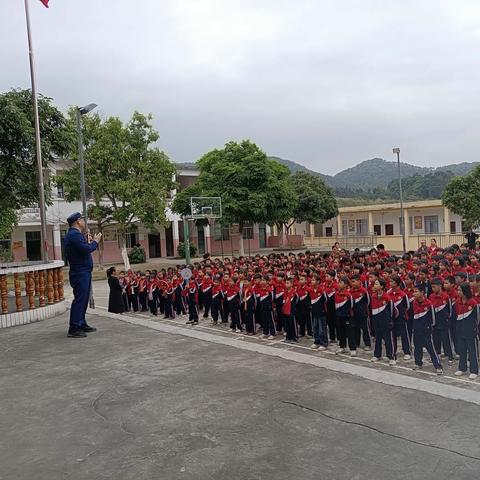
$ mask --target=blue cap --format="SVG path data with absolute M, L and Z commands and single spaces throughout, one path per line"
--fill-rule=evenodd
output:
M 82 218 L 82 214 L 78 212 L 76 212 L 72 214 L 67 218 L 67 221 L 70 227 L 73 223 L 74 223 L 81 218 Z

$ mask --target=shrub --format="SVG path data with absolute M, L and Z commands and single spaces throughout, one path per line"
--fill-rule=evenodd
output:
M 182 242 L 181 241 L 178 245 L 177 250 L 178 256 L 182 258 L 185 258 L 185 244 Z M 191 244 L 189 249 L 190 251 L 190 256 L 193 257 L 196 255 L 197 250 L 195 246 Z
M 134 246 L 130 251 L 128 255 L 130 262 L 133 264 L 145 263 L 146 259 L 146 254 L 144 248 L 140 246 Z
M 0 246 L 0 261 L 6 263 L 13 262 L 14 258 L 12 250 L 9 249 L 2 246 Z

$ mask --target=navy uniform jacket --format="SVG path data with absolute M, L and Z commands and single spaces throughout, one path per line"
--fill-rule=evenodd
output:
M 91 253 L 97 249 L 98 245 L 96 241 L 88 243 L 83 234 L 77 228 L 69 228 L 64 240 L 65 251 L 67 260 L 69 264 L 71 273 L 87 272 L 91 272 L 93 268 L 93 262 Z

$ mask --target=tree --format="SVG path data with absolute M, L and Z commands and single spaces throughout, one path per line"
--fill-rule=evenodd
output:
M 222 223 L 238 224 L 240 237 L 240 254 L 244 255 L 243 233 L 245 225 L 250 222 L 255 223 L 261 222 L 274 223 L 289 217 L 292 210 L 292 190 L 289 181 L 290 174 L 288 168 L 272 160 L 267 159 L 266 154 L 250 141 L 246 140 L 239 143 L 231 141 L 227 143 L 223 149 L 215 149 L 204 155 L 197 163 L 200 173 L 196 186 L 185 189 L 183 198 L 174 203 L 174 209 L 179 213 L 186 209 L 184 200 L 194 192 L 206 196 L 217 196 L 222 198 Z
M 471 173 L 465 176 L 452 178 L 445 188 L 442 198 L 443 203 L 453 212 L 461 216 L 464 220 L 467 228 L 475 228 L 480 226 L 480 166 L 476 166 Z
M 38 194 L 37 168 L 36 161 L 34 120 L 31 91 L 16 89 L 0 95 L 0 215 L 2 219 L 0 238 L 10 233 L 17 220 L 15 211 L 29 206 L 39 201 Z M 41 136 L 42 158 L 44 168 L 48 167 L 55 157 L 62 157 L 68 152 L 74 130 L 68 125 L 65 117 L 53 104 L 51 98 L 38 95 L 38 104 Z M 46 202 L 49 202 L 49 185 L 46 181 Z
M 148 229 L 167 224 L 166 211 L 169 194 L 175 185 L 173 177 L 177 170 L 166 154 L 153 145 L 160 137 L 151 124 L 152 116 L 135 112 L 129 122 L 125 126 L 119 118 L 110 117 L 103 121 L 98 115 L 83 118 L 85 146 L 85 176 L 88 187 L 93 192 L 94 206 L 91 210 L 96 220 L 104 225 L 107 218 L 117 225 L 122 255 L 126 270 L 130 267 L 126 245 L 126 234 L 134 222 L 141 221 Z M 63 182 L 67 196 L 78 196 L 78 158 L 73 150 L 74 166 L 60 176 L 58 180 Z M 69 113 L 72 121 L 74 111 Z
M 288 231 L 294 223 L 300 223 L 304 222 L 313 223 L 323 223 L 336 216 L 338 212 L 337 202 L 332 190 L 328 187 L 320 176 L 316 176 L 302 171 L 297 171 L 291 178 L 291 186 L 295 196 L 294 207 L 290 217 L 286 222 L 283 222 L 282 229 L 284 224 L 288 238 Z

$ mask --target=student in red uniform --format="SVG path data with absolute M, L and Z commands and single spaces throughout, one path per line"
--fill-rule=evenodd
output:
M 373 292 L 371 297 L 372 323 L 376 334 L 374 355 L 370 361 L 375 362 L 382 358 L 382 343 L 384 343 L 387 357 L 391 366 L 396 364 L 393 353 L 393 344 L 392 335 L 394 311 L 393 302 L 389 295 L 385 293 L 386 284 L 384 280 L 379 278 L 375 282 L 373 286 Z
M 445 291 L 449 297 L 450 301 L 450 310 L 449 327 L 451 342 L 452 340 L 453 349 L 458 359 L 458 354 L 459 354 L 457 342 L 456 328 L 457 324 L 456 305 L 458 301 L 458 293 L 455 281 L 455 279 L 452 275 L 448 275 L 444 280 L 443 286 Z
M 429 297 L 435 312 L 435 324 L 433 330 L 433 342 L 437 355 L 441 355 L 443 346 L 443 351 L 448 358 L 448 364 L 452 365 L 454 359 L 452 349 L 452 344 L 449 327 L 449 323 L 451 315 L 451 304 L 449 296 L 443 289 L 443 281 L 439 278 L 435 278 L 431 281 L 432 291 Z
M 429 354 L 433 365 L 438 375 L 443 374 L 443 369 L 438 356 L 434 348 L 432 334 L 435 321 L 435 315 L 432 303 L 426 298 L 425 291 L 425 286 L 420 284 L 414 287 L 414 300 L 413 304 L 414 320 L 413 329 L 414 351 L 415 364 L 413 369 L 421 369 L 423 365 L 423 348 L 425 348 Z
M 246 334 L 250 336 L 256 334 L 256 325 L 255 321 L 254 316 L 256 305 L 256 298 L 253 291 L 253 285 L 249 276 L 244 280 L 244 293 L 243 297 L 245 316 L 245 324 Z
M 312 332 L 310 312 L 310 298 L 308 294 L 308 287 L 305 275 L 300 275 L 298 279 L 297 292 L 298 297 L 298 301 L 296 307 L 296 316 L 297 322 L 299 329 L 299 336 L 303 338 L 307 332 L 309 336 L 312 336 Z
M 339 343 L 339 348 L 334 352 L 337 354 L 344 353 L 348 342 L 348 346 L 351 356 L 355 356 L 357 355 L 355 339 L 352 317 L 353 302 L 352 297 L 349 291 L 349 281 L 348 277 L 344 275 L 339 277 L 337 287 L 334 296 L 335 302 L 336 330 Z
M 320 278 L 318 275 L 314 274 L 311 279 L 310 285 L 308 291 L 310 299 L 314 343 L 311 347 L 312 349 L 325 350 L 328 348 L 328 340 L 326 318 L 326 309 L 325 311 L 326 297 L 323 288 L 320 283 Z
M 277 330 L 280 334 L 284 328 L 283 321 L 283 317 L 281 313 L 283 302 L 283 296 L 285 289 L 285 276 L 283 272 L 278 272 L 274 282 L 274 295 L 275 317 Z
M 394 359 L 397 359 L 397 351 L 398 337 L 401 338 L 402 349 L 404 354 L 403 360 L 411 360 L 411 349 L 407 326 L 407 313 L 410 307 L 409 300 L 406 293 L 401 288 L 401 278 L 393 274 L 390 279 L 391 290 L 388 292 L 392 300 L 397 311 L 394 317 L 394 325 L 392 334 L 393 342 Z
M 265 276 L 261 279 L 258 292 L 259 296 L 260 307 L 260 311 L 262 322 L 263 334 L 263 338 L 267 338 L 271 340 L 275 338 L 276 332 L 275 323 L 273 315 L 273 293 L 271 288 L 268 283 L 269 277 Z
M 185 323 L 194 325 L 198 325 L 199 321 L 198 308 L 198 286 L 194 278 L 191 278 L 187 286 L 184 290 L 184 294 L 187 298 L 189 320 Z
M 371 341 L 368 324 L 370 297 L 366 289 L 363 285 L 361 274 L 354 274 L 351 279 L 351 283 L 350 294 L 352 295 L 353 307 L 353 326 L 355 337 L 355 343 L 359 348 L 361 338 L 363 338 L 364 346 L 364 351 L 371 351 Z
M 469 362 L 470 373 L 469 378 L 474 381 L 478 375 L 478 308 L 471 291 L 469 283 L 463 283 L 458 288 L 458 295 L 459 299 L 456 305 L 457 309 L 457 337 L 459 353 L 460 357 L 458 371 L 454 374 L 458 376 L 464 375 L 467 371 L 467 358 Z
M 293 283 L 292 279 L 287 278 L 285 282 L 285 290 L 283 298 L 282 310 L 283 322 L 285 326 L 286 336 L 285 343 L 294 343 L 298 342 L 298 335 L 295 317 L 295 309 L 297 301 L 297 295 Z
M 235 281 L 234 277 L 230 277 L 228 285 L 225 294 L 229 312 L 231 317 L 231 322 L 230 327 L 233 332 L 241 333 L 242 327 L 240 321 L 240 314 L 239 309 L 240 305 L 239 288 Z
M 334 296 L 337 285 L 335 281 L 336 271 L 330 270 L 325 273 L 325 280 L 323 286 L 326 297 L 326 318 L 327 324 L 330 343 L 336 343 L 335 308 L 335 300 Z
M 222 304 L 224 297 L 220 280 L 220 276 L 215 276 L 213 280 L 212 291 L 211 308 L 211 312 L 212 320 L 213 324 L 218 324 L 218 317 L 222 318 Z
M 213 283 L 211 277 L 209 273 L 205 273 L 201 285 L 201 293 L 204 309 L 203 318 L 208 318 L 210 311 L 212 300 L 212 289 Z

